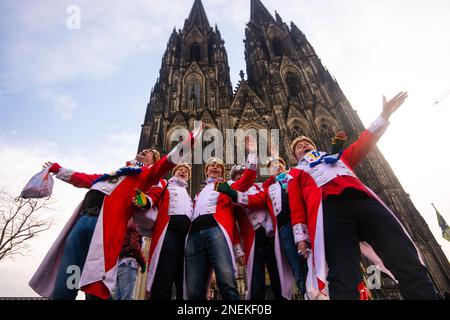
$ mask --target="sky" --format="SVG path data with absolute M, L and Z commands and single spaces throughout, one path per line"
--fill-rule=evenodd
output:
M 158 76 L 162 56 L 173 28 L 182 28 L 194 0 L 136 0 L 130 1 L 108 0 L 61 0 L 23 1 L 1 0 L 0 6 L 0 188 L 17 195 L 45 161 L 56 161 L 64 166 L 86 172 L 109 172 L 133 157 L 138 147 L 141 126 L 151 90 Z M 382 94 L 391 97 L 401 90 L 409 91 L 409 99 L 392 118 L 390 127 L 380 142 L 379 147 L 446 254 L 450 258 L 450 243 L 442 238 L 432 203 L 450 224 L 450 171 L 445 164 L 450 155 L 447 145 L 449 139 L 450 97 L 450 2 L 446 0 L 368 0 L 364 1 L 352 0 L 262 0 L 272 14 L 276 9 L 286 23 L 293 21 L 306 35 L 324 64 L 335 78 L 365 125 L 369 125 L 381 111 Z M 52 228 L 32 241 L 26 256 L 0 262 L 0 296 L 37 296 L 26 284 L 85 192 L 55 180 L 53 211 L 44 212 L 56 220 Z M 240 69 L 245 71 L 244 50 L 244 30 L 250 16 L 250 0 L 203 0 L 210 24 L 218 24 L 228 52 L 233 87 L 237 84 Z M 67 22 L 72 13 L 71 4 L 80 8 L 81 20 L 80 29 L 68 29 Z

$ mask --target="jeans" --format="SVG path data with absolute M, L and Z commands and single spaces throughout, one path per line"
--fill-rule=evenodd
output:
M 75 300 L 78 292 L 79 282 L 80 278 L 88 252 L 91 240 L 98 220 L 98 216 L 82 215 L 75 224 L 68 236 L 65 242 L 63 255 L 60 264 L 57 276 L 53 295 L 52 299 L 57 300 Z
M 115 300 L 134 300 L 134 289 L 137 277 L 138 272 L 136 260 L 132 258 L 134 260 L 129 260 L 123 263 L 118 266 L 117 275 L 117 281 L 115 293 Z
M 273 237 L 267 237 L 265 229 L 261 227 L 255 231 L 254 255 L 251 285 L 251 292 L 250 296 L 251 300 L 265 300 L 266 286 L 266 279 L 265 274 L 266 266 L 269 274 L 273 297 L 276 300 L 282 300 L 281 287 L 277 264 L 274 247 L 274 241 Z
M 350 189 L 337 196 L 331 196 L 325 199 L 323 206 L 324 227 L 326 258 L 329 270 L 327 279 L 329 283 L 329 293 L 331 299 L 343 299 L 347 300 L 360 298 L 356 287 L 362 280 L 360 269 L 360 252 L 359 241 L 365 241 L 371 245 L 378 256 L 382 259 L 385 266 L 398 279 L 401 295 L 406 299 L 436 299 L 437 297 L 426 267 L 420 263 L 415 247 L 395 218 L 376 200 L 361 192 Z
M 306 283 L 305 285 L 308 270 L 307 263 L 306 259 L 302 256 L 298 254 L 297 247 L 295 243 L 292 227 L 290 223 L 286 223 L 279 227 L 279 234 L 281 249 L 283 254 L 285 255 L 292 270 L 296 285 L 300 292 L 304 296 L 306 292 Z
M 187 291 L 189 300 L 205 300 L 208 288 L 208 281 L 212 267 L 215 273 L 217 285 L 221 295 L 224 300 L 239 300 L 239 294 L 233 267 L 232 256 L 229 250 L 226 239 L 219 226 L 201 230 L 194 233 L 190 233 L 187 240 L 185 262 L 186 260 L 186 269 Z
M 184 259 L 184 249 L 186 237 L 186 232 L 168 228 L 163 243 L 152 287 L 151 298 L 153 300 L 170 300 L 172 296 L 172 287 L 175 282 L 176 288 L 176 296 L 177 300 L 183 300 L 183 281 Z

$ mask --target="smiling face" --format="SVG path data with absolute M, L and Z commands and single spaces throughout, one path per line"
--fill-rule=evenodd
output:
M 302 140 L 295 145 L 294 153 L 297 160 L 297 161 L 303 158 L 307 153 L 315 150 L 315 148 L 311 143 L 306 140 Z
M 189 179 L 189 171 L 186 167 L 182 166 L 175 171 L 174 176 L 179 179 L 181 180 L 188 181 Z
M 213 163 L 209 165 L 206 173 L 208 179 L 209 178 L 216 178 L 223 177 L 223 171 L 222 166 L 216 163 Z
M 151 150 L 147 149 L 146 149 L 144 150 L 143 150 L 136 155 L 135 160 L 142 163 L 146 165 L 152 165 L 154 162 L 154 154 Z

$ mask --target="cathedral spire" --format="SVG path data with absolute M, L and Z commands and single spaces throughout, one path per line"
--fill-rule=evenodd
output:
M 210 27 L 208 19 L 204 8 L 201 0 L 195 0 L 191 10 L 188 18 L 185 23 L 185 28 L 187 27 L 191 27 L 195 25 L 208 28 Z
M 265 22 L 272 22 L 276 23 L 273 17 L 267 9 L 262 3 L 260 0 L 251 0 L 251 22 L 252 22 L 258 25 Z

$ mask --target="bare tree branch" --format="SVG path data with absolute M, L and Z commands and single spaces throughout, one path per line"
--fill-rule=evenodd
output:
M 43 209 L 49 209 L 49 201 L 40 199 L 30 199 L 16 198 L 10 194 L 4 191 L 0 191 L 0 261 L 5 258 L 10 257 L 12 258 L 17 255 L 25 255 L 29 240 L 50 228 L 52 224 L 52 220 L 42 214 Z

